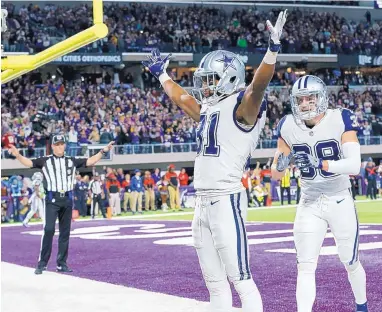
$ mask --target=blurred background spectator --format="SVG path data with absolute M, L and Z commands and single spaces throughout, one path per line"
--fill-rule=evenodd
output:
M 82 148 L 92 144 L 106 144 L 114 140 L 118 146 L 116 152 L 121 154 L 136 153 L 167 152 L 171 151 L 171 143 L 175 144 L 173 148 L 173 152 L 186 152 L 194 149 L 190 144 L 195 142 L 197 124 L 172 103 L 162 89 L 150 88 L 141 89 L 132 85 L 94 84 L 83 82 L 79 85 L 71 81 L 57 81 L 49 80 L 44 84 L 35 84 L 30 81 L 31 75 L 26 75 L 3 86 L 1 91 L 2 109 L 2 146 L 6 148 L 12 140 L 18 148 L 23 148 L 29 157 L 42 155 L 48 142 L 49 135 L 57 133 L 68 133 L 68 155 L 79 155 L 83 153 Z M 277 137 L 276 126 L 281 117 L 290 112 L 289 95 L 292 84 L 303 74 L 312 73 L 318 75 L 330 86 L 337 86 L 329 90 L 329 107 L 334 108 L 346 108 L 354 110 L 361 126 L 359 134 L 362 144 L 381 144 L 374 136 L 382 136 L 382 74 L 367 75 L 359 72 L 350 74 L 346 70 L 340 71 L 339 77 L 328 70 L 322 70 L 317 72 L 295 71 L 288 69 L 277 72 L 267 93 L 268 111 L 266 125 L 262 133 L 263 148 L 273 148 Z M 351 87 L 356 85 L 367 85 L 359 89 Z M 1 157 L 9 157 L 5 150 Z M 43 122 L 44 118 L 48 118 L 49 122 Z M 248 73 L 247 80 L 252 77 Z M 153 150 L 147 145 L 153 145 Z
M 79 52 L 91 52 L 108 53 L 150 50 L 154 47 L 158 47 L 163 51 L 171 52 L 204 53 L 217 49 L 234 49 L 249 52 L 260 52 L 266 50 L 268 34 L 264 22 L 277 16 L 280 9 L 271 9 L 267 11 L 258 10 L 255 6 L 238 8 L 228 11 L 225 7 L 218 8 L 205 5 L 176 6 L 172 5 L 160 5 L 145 3 L 106 3 L 104 7 L 105 22 L 109 29 L 108 37 L 81 48 Z M 382 54 L 382 21 L 373 21 L 370 14 L 365 14 L 364 19 L 347 20 L 334 13 L 295 8 L 290 10 L 287 23 L 284 28 L 284 38 L 282 44 L 283 53 L 341 53 L 348 54 L 361 52 L 367 54 Z M 17 7 L 10 2 L 1 4 L 8 9 L 8 31 L 2 39 L 5 51 L 37 53 L 89 27 L 92 22 L 92 7 L 85 3 L 60 6 L 53 4 L 30 4 Z M 335 4 L 353 4 L 352 1 L 336 1 Z

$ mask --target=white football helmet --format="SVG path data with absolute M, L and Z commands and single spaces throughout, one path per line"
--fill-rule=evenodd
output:
M 35 172 L 32 177 L 32 179 L 31 177 L 32 181 L 36 181 L 37 180 L 42 182 L 43 181 L 43 177 L 42 173 L 38 172 Z
M 316 76 L 310 75 L 305 75 L 297 80 L 292 87 L 292 91 L 290 97 L 292 111 L 295 119 L 299 121 L 310 120 L 323 113 L 328 109 L 328 103 L 327 88 L 325 84 L 321 79 Z
M 193 79 L 194 84 L 194 88 L 191 92 L 198 102 L 201 103 L 215 104 L 219 99 L 245 88 L 245 65 L 239 56 L 231 52 L 223 50 L 218 50 L 209 53 L 203 57 L 197 70 L 195 71 Z

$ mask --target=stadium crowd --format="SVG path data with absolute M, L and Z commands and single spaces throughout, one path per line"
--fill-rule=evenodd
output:
M 2 109 L 2 147 L 7 146 L 12 139 L 18 148 L 27 148 L 29 156 L 37 156 L 36 151 L 46 146 L 48 136 L 52 134 L 66 133 L 68 141 L 68 150 L 72 155 L 81 154 L 80 146 L 92 144 L 106 144 L 113 140 L 119 145 L 128 147 L 120 149 L 118 153 L 132 153 L 132 145 L 135 153 L 149 152 L 146 147 L 139 147 L 140 144 L 166 144 L 160 148 L 168 149 L 171 143 L 192 143 L 196 141 L 196 124 L 171 102 L 161 89 L 148 88 L 144 90 L 130 85 L 96 85 L 73 82 L 62 84 L 51 81 L 43 85 L 37 85 L 30 82 L 28 76 L 23 77 L 3 86 L 1 93 Z M 329 92 L 329 103 L 331 108 L 342 107 L 354 110 L 361 126 L 359 135 L 363 144 L 377 144 L 369 137 L 382 135 L 382 87 L 371 87 L 362 92 L 350 89 L 346 80 L 339 92 Z M 274 147 L 277 136 L 276 126 L 280 118 L 290 111 L 289 98 L 290 86 L 297 76 L 286 72 L 281 76 L 284 80 L 287 74 L 288 88 L 270 88 L 266 96 L 268 103 L 268 118 L 262 134 L 264 141 L 263 147 Z M 181 145 L 177 151 L 189 151 L 190 145 Z M 41 112 L 45 114 L 43 118 Z
M 266 12 L 257 10 L 255 7 L 236 9 L 229 13 L 222 8 L 195 5 L 178 7 L 170 5 L 157 5 L 145 3 L 118 4 L 107 3 L 104 10 L 105 21 L 109 29 L 109 36 L 82 49 L 79 52 L 114 52 L 147 51 L 158 46 L 161 51 L 172 52 L 204 53 L 218 49 L 231 49 L 244 52 L 262 52 L 266 50 L 268 37 L 265 21 L 274 19 L 279 11 L 275 9 Z M 284 53 L 339 53 L 350 54 L 355 53 L 382 54 L 382 21 L 373 21 L 369 12 L 362 21 L 347 20 L 333 13 L 297 9 L 290 10 L 284 30 L 282 48 Z M 5 51 L 16 52 L 39 52 L 89 27 L 92 23 L 92 8 L 84 3 L 68 6 L 52 4 L 37 5 L 29 4 L 16 9 L 15 5 L 9 2 L 1 4 L 8 9 L 8 31 L 2 35 L 2 42 Z

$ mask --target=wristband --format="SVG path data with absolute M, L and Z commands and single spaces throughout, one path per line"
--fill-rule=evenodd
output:
M 165 72 L 163 73 L 159 76 L 159 80 L 161 84 L 162 86 L 164 82 L 168 80 L 171 80 L 170 76 Z
M 276 62 L 278 54 L 278 52 L 273 52 L 269 50 L 269 47 L 263 59 L 263 62 L 270 65 L 274 65 Z
M 107 154 L 106 153 L 103 148 L 102 150 L 101 148 L 100 153 L 103 155 Z

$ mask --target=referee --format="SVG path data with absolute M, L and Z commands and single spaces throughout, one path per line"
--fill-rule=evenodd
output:
M 102 186 L 100 181 L 99 180 L 99 173 L 95 172 L 93 179 L 90 183 L 89 186 L 89 190 L 91 194 L 91 213 L 92 219 L 94 219 L 96 214 L 95 211 L 96 204 L 98 204 L 98 209 L 102 211 L 103 218 L 106 218 L 106 215 L 102 197 Z
M 42 237 L 42 241 L 39 259 L 35 274 L 41 274 L 46 269 L 51 254 L 53 238 L 55 231 L 55 223 L 58 216 L 59 222 L 59 232 L 57 262 L 57 272 L 73 272 L 68 266 L 67 262 L 73 203 L 73 185 L 77 168 L 82 168 L 95 165 L 101 159 L 103 155 L 112 149 L 114 142 L 111 142 L 98 153 L 89 158 L 73 157 L 65 156 L 66 141 L 64 135 L 54 135 L 52 139 L 52 145 L 53 155 L 46 156 L 33 159 L 29 159 L 21 155 L 15 146 L 11 145 L 9 152 L 22 164 L 27 167 L 41 169 L 44 176 L 44 186 L 46 190 L 46 205 L 44 221 L 44 233 Z

